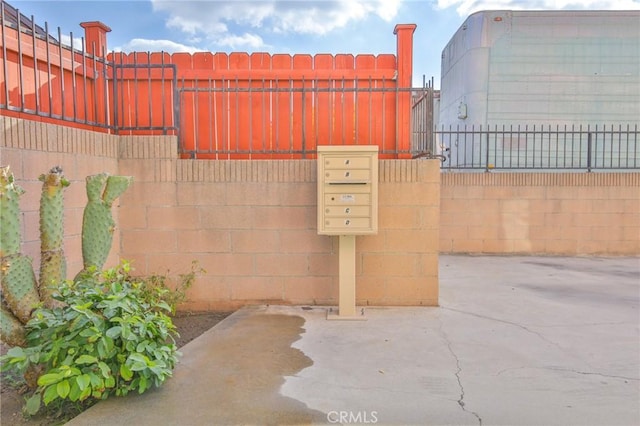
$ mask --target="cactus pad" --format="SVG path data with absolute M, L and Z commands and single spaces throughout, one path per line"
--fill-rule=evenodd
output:
M 0 168 L 0 258 L 16 254 L 19 252 L 21 240 L 20 235 L 20 222 L 19 197 L 24 193 L 23 189 L 14 183 L 13 175 L 11 174 L 8 166 Z
M 41 247 L 41 251 L 56 250 L 61 249 L 63 242 L 63 217 L 64 213 L 63 204 L 63 189 L 70 184 L 64 177 L 61 167 L 53 167 L 47 175 L 41 175 L 39 179 L 43 182 L 40 204 L 40 225 Z
M 25 346 L 26 343 L 25 338 L 25 330 L 22 324 L 3 304 L 0 308 L 0 340 L 11 346 Z
M 0 270 L 3 272 L 0 274 L 2 293 L 3 297 L 11 311 L 21 322 L 26 323 L 30 318 L 32 312 L 40 302 L 35 275 L 33 271 L 31 259 L 21 254 L 15 255 L 3 258 Z
M 49 251 L 42 254 L 38 289 L 41 300 L 45 306 L 51 308 L 61 306 L 61 303 L 52 297 L 56 291 L 59 283 L 66 279 L 66 263 L 63 250 L 57 251 Z
M 108 176 L 106 173 L 87 177 L 87 195 L 89 200 L 85 208 L 83 216 L 82 239 L 82 247 L 84 270 L 90 267 L 102 268 L 107 258 L 111 248 L 115 226 L 111 210 L 111 206 L 114 200 L 126 190 L 132 181 L 132 177 L 118 176 Z
M 103 200 L 105 204 L 110 208 L 116 198 L 118 198 L 129 186 L 132 182 L 133 178 L 129 176 L 110 176 L 107 180 L 106 186 L 105 190 L 103 194 Z
M 96 201 L 101 201 L 104 187 L 109 176 L 106 172 L 101 174 L 93 175 L 86 177 L 86 191 L 89 202 Z

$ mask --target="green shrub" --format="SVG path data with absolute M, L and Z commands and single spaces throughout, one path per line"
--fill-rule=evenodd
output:
M 3 370 L 12 370 L 26 373 L 30 370 L 38 370 L 37 388 L 26 404 L 26 412 L 32 416 L 41 409 L 42 403 L 46 406 L 53 403 L 80 403 L 87 405 L 112 395 L 121 396 L 133 391 L 141 393 L 154 386 L 159 386 L 171 375 L 179 354 L 175 344 L 176 329 L 169 315 L 173 307 L 165 300 L 170 293 L 166 288 L 146 284 L 144 279 L 131 277 L 129 264 L 124 262 L 119 267 L 102 272 L 89 271 L 76 279 L 61 284 L 55 298 L 65 303 L 65 306 L 52 309 L 39 307 L 27 325 L 27 344 L 26 348 L 14 347 L 3 358 Z
M 172 284 L 167 284 L 171 281 L 168 277 L 170 271 L 167 271 L 167 275 L 155 274 L 143 278 L 142 287 L 142 293 L 144 297 L 150 300 L 161 300 L 165 302 L 170 306 L 172 314 L 175 314 L 177 306 L 181 303 L 185 301 L 187 291 L 192 285 L 199 274 L 206 273 L 204 269 L 200 267 L 198 261 L 193 261 L 189 272 L 183 274 L 179 274 L 176 281 Z

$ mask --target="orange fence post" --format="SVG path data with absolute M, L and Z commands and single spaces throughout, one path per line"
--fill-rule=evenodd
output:
M 417 26 L 414 24 L 397 24 L 394 29 L 394 33 L 397 37 L 397 79 L 396 84 L 399 89 L 406 89 L 411 88 L 412 84 L 413 34 Z M 408 91 L 398 91 L 397 110 L 397 144 L 398 158 L 411 158 L 410 147 L 411 103 L 410 105 L 411 93 Z
M 107 38 L 106 33 L 111 31 L 110 27 L 99 21 L 80 22 L 80 26 L 85 29 L 85 35 L 86 51 L 88 54 L 103 58 L 107 49 Z
M 104 73 L 104 62 L 96 61 L 96 57 L 104 59 L 107 51 L 107 33 L 111 31 L 110 27 L 99 21 L 88 21 L 79 23 L 84 30 L 85 34 L 85 50 L 87 54 L 94 56 L 91 68 L 96 69 L 96 75 L 92 75 L 94 87 L 94 95 L 92 112 L 95 114 L 92 121 L 106 125 L 110 124 L 106 113 L 108 100 L 105 97 L 105 81 L 102 77 Z

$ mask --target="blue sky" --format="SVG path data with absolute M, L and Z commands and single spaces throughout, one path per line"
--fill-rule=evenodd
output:
M 51 31 L 57 33 L 57 27 L 61 28 L 63 34 L 73 33 L 75 40 L 85 34 L 79 23 L 85 21 L 101 21 L 113 29 L 108 35 L 108 50 L 137 51 L 194 51 L 230 52 L 237 51 L 283 53 L 341 53 L 364 54 L 396 53 L 396 41 L 393 31 L 395 25 L 401 23 L 416 23 L 417 27 L 414 37 L 414 85 L 422 85 L 423 74 L 428 79 L 434 77 L 436 88 L 440 87 L 440 55 L 444 47 L 469 14 L 479 10 L 504 9 L 640 9 L 640 0 L 288 0 L 202 0 L 198 1 L 134 0 L 92 0 L 76 1 L 54 0 L 43 1 L 9 0 L 10 4 L 20 9 L 23 14 L 33 17 L 42 27 L 47 20 Z

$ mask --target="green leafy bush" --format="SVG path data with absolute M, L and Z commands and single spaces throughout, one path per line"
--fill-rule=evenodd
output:
M 192 285 L 199 274 L 206 273 L 206 270 L 200 267 L 198 261 L 193 261 L 189 272 L 183 274 L 179 274 L 176 281 L 173 284 L 169 278 L 169 270 L 166 275 L 158 274 L 154 274 L 144 278 L 142 285 L 142 291 L 143 297 L 152 300 L 161 300 L 165 302 L 170 306 L 172 315 L 174 314 L 178 305 L 185 301 L 187 291 Z
M 129 263 L 123 262 L 119 267 L 102 272 L 91 270 L 77 278 L 75 282 L 68 281 L 60 285 L 56 299 L 64 302 L 65 306 L 52 309 L 39 308 L 27 325 L 27 344 L 26 348 L 14 347 L 3 358 L 3 369 L 28 373 L 30 369 L 38 371 L 37 388 L 26 404 L 26 412 L 32 415 L 38 412 L 42 405 L 64 402 L 89 404 L 113 395 L 121 396 L 133 391 L 141 393 L 154 386 L 159 386 L 171 375 L 179 354 L 175 344 L 176 329 L 169 315 L 173 309 L 166 301 L 167 291 L 159 286 L 147 285 L 144 279 L 131 277 Z

